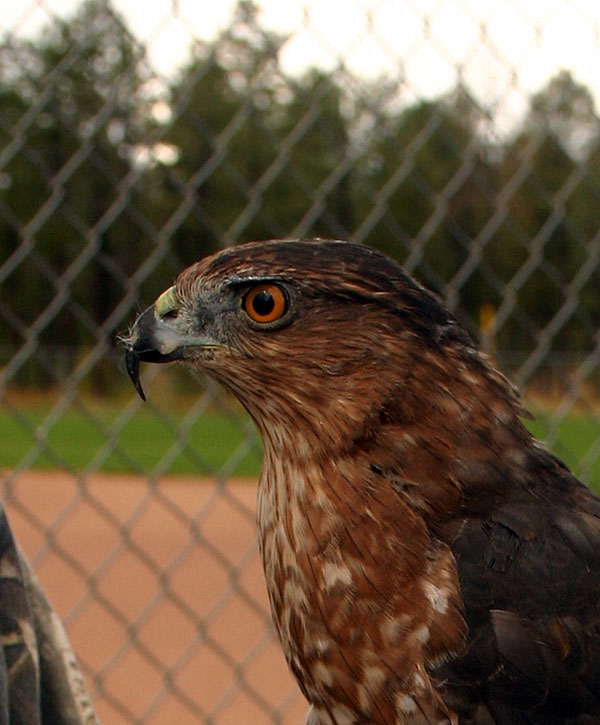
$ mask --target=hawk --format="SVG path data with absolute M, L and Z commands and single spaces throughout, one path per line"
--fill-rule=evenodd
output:
M 140 394 L 139 361 L 161 363 L 180 360 L 212 376 L 239 399 L 257 425 L 264 443 L 264 460 L 259 483 L 257 515 L 260 548 L 273 620 L 287 661 L 310 705 L 309 725 L 457 723 L 518 724 L 600 723 L 600 501 L 526 430 L 518 395 L 505 377 L 487 362 L 449 310 L 385 255 L 367 246 L 335 241 L 278 240 L 225 249 L 190 266 L 135 322 L 127 339 L 126 367 Z

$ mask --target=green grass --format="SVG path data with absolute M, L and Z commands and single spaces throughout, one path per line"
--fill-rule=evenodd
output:
M 81 471 L 88 467 L 111 472 L 145 472 L 154 470 L 171 474 L 212 474 L 221 472 L 227 475 L 257 476 L 263 452 L 252 436 L 249 422 L 241 426 L 234 416 L 213 410 L 206 411 L 189 427 L 184 437 L 177 433 L 177 425 L 184 421 L 184 413 L 167 413 L 143 406 L 123 424 L 118 421 L 124 406 L 85 406 L 84 410 L 68 409 L 49 426 L 45 421 L 52 408 L 47 405 L 27 405 L 9 409 L 0 407 L 0 468 L 12 468 L 26 461 L 29 466 L 43 469 L 70 468 Z M 162 461 L 171 452 L 169 463 Z
M 564 418 L 556 423 L 552 421 L 551 415 L 546 413 L 535 413 L 535 419 L 525 421 L 528 428 L 537 438 L 546 443 L 550 450 L 568 465 L 575 475 L 600 494 L 600 417 L 592 413 L 572 412 Z
M 52 409 L 50 403 L 27 403 L 0 408 L 0 468 L 12 468 L 24 463 L 30 467 L 48 469 L 68 467 L 75 470 L 96 469 L 115 472 L 143 472 L 154 471 L 172 474 L 210 475 L 221 472 L 225 475 L 258 476 L 262 454 L 259 443 L 246 443 L 248 438 L 253 441 L 250 421 L 241 424 L 237 409 L 228 415 L 212 408 L 200 415 L 179 440 L 176 426 L 185 421 L 185 412 L 174 412 L 182 408 L 176 404 L 164 405 L 159 410 L 148 405 L 142 406 L 123 424 L 118 421 L 127 403 L 96 404 L 82 403 L 68 409 L 48 425 L 47 418 Z M 544 441 L 586 483 L 600 492 L 600 419 L 591 413 L 573 412 L 554 426 L 549 414 L 539 413 L 534 420 L 525 422 L 534 435 Z M 162 462 L 174 445 L 177 451 L 166 463 Z M 182 443 L 181 450 L 177 449 L 178 440 Z

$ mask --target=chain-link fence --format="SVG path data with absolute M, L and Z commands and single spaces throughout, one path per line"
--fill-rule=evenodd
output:
M 67 628 L 105 723 L 301 723 L 305 707 L 273 638 L 254 536 L 254 496 L 261 451 L 255 431 L 235 403 L 206 381 L 192 381 L 176 371 L 144 370 L 149 402 L 143 405 L 127 382 L 117 337 L 184 266 L 214 249 L 245 240 L 289 236 L 343 237 L 383 248 L 444 297 L 486 349 L 523 388 L 540 418 L 534 429 L 592 485 L 600 485 L 600 428 L 596 415 L 600 338 L 600 124 L 595 104 L 600 53 L 600 11 L 594 2 L 442 1 L 239 3 L 224 10 L 175 0 L 146 4 L 90 0 L 82 3 L 1 2 L 0 91 L 0 407 L 2 494 L 13 527 Z

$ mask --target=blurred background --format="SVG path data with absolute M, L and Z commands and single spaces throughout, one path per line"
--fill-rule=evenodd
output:
M 81 662 L 99 714 L 105 723 L 299 723 L 305 708 L 272 635 L 254 537 L 254 497 L 262 446 L 240 406 L 207 381 L 147 365 L 142 373 L 149 401 L 142 405 L 126 377 L 118 337 L 184 266 L 221 247 L 253 239 L 294 236 L 340 237 L 375 246 L 390 254 L 447 302 L 498 366 L 520 386 L 536 420 L 527 424 L 590 485 L 600 491 L 599 325 L 600 295 L 600 7 L 595 0 L 286 0 L 199 2 L 195 0 L 42 0 L 0 1 L 0 487 L 12 526 L 62 618 Z

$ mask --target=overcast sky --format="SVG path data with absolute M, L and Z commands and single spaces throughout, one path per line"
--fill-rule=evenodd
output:
M 453 87 L 457 79 L 457 68 L 462 68 L 462 76 L 479 97 L 505 114 L 514 115 L 523 110 L 527 93 L 537 90 L 560 68 L 566 68 L 591 89 L 600 108 L 600 0 L 258 0 L 263 26 L 291 35 L 282 52 L 283 69 L 295 73 L 312 64 L 334 69 L 342 59 L 351 71 L 371 78 L 382 73 L 403 77 L 414 96 L 435 96 Z M 147 43 L 150 60 L 158 71 L 168 75 L 184 61 L 193 37 L 210 39 L 226 25 L 237 0 L 113 0 L 135 34 Z M 53 12 L 65 16 L 77 6 L 77 0 L 0 0 L 0 28 L 30 35 L 35 33 Z

